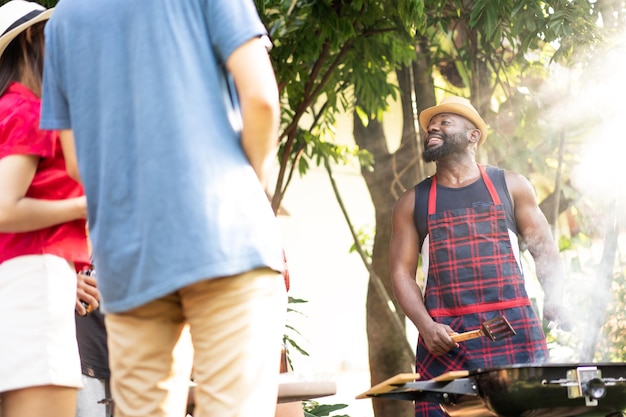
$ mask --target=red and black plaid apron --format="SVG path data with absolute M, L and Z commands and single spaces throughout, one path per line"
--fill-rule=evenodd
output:
M 431 355 L 419 336 L 416 361 L 416 371 L 424 381 L 452 370 L 486 368 L 519 363 L 539 363 L 545 361 L 548 356 L 544 333 L 526 292 L 523 275 L 515 259 L 506 222 L 506 213 L 495 187 L 483 167 L 479 165 L 482 177 L 494 204 L 478 203 L 473 207 L 452 210 L 436 213 L 437 190 L 436 177 L 432 178 L 428 205 L 429 263 L 425 294 L 425 305 L 431 316 L 436 322 L 446 324 L 459 333 L 478 329 L 484 321 L 504 315 L 516 331 L 516 336 L 495 342 L 485 336 L 460 343 L 460 347 L 442 356 Z M 416 416 L 445 416 L 438 403 L 416 402 Z

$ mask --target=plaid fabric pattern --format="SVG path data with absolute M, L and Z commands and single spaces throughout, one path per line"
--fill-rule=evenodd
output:
M 420 374 L 424 381 L 450 371 L 464 369 L 472 370 L 480 368 L 492 368 L 511 364 L 540 363 L 547 361 L 548 353 L 544 334 L 539 321 L 532 306 L 526 306 L 502 310 L 458 316 L 441 316 L 433 317 L 437 322 L 446 324 L 459 333 L 479 329 L 484 321 L 504 315 L 516 331 L 516 335 L 510 338 L 506 338 L 495 342 L 487 337 L 473 339 L 460 343 L 460 347 L 442 356 L 431 355 L 419 336 L 416 359 L 416 372 Z M 446 416 L 439 405 L 434 403 L 415 402 L 416 417 L 426 416 L 431 417 Z
M 440 405 L 435 403 L 421 402 L 415 402 L 415 417 L 443 417 L 448 415 L 442 410 Z
M 504 315 L 516 331 L 516 336 L 495 342 L 485 336 L 460 343 L 460 347 L 442 356 L 431 355 L 423 343 L 423 339 L 419 336 L 416 360 L 416 371 L 426 380 L 452 370 L 486 368 L 519 363 L 542 363 L 549 357 L 542 327 L 526 293 L 523 275 L 515 259 L 506 224 L 506 214 L 488 176 L 481 170 L 495 204 L 482 204 L 469 208 L 433 213 L 429 207 L 428 227 L 430 236 L 429 251 L 430 261 L 425 296 L 426 307 L 436 322 L 446 324 L 459 333 L 478 329 L 484 321 Z M 439 417 L 445 415 L 439 404 L 415 402 L 415 416 Z M 436 182 L 434 178 L 429 199 L 436 198 Z
M 524 283 L 524 278 L 515 260 L 508 233 L 504 211 L 499 207 L 492 205 L 433 214 L 429 216 L 430 254 L 430 262 L 425 303 L 429 311 L 439 311 L 464 306 L 475 306 L 479 309 L 502 300 L 527 299 Z

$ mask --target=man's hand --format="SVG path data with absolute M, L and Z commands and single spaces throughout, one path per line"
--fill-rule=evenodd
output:
M 553 323 L 559 328 L 565 331 L 572 331 L 572 322 L 571 316 L 566 308 L 562 304 L 558 303 L 554 303 L 547 299 L 544 302 L 543 314 L 543 318 L 546 322 Z
M 422 333 L 422 337 L 427 348 L 433 355 L 442 356 L 451 350 L 459 347 L 459 344 L 455 342 L 451 339 L 451 335 L 457 334 L 454 330 L 447 325 L 436 323 L 433 324 L 426 332 Z
M 91 276 L 81 271 L 77 275 L 77 294 L 75 311 L 81 316 L 84 316 L 98 308 L 99 304 L 100 296 L 96 281 L 95 276 Z

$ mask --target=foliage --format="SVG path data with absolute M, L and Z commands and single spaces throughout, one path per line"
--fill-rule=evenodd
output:
M 329 416 L 332 412 L 348 407 L 344 404 L 334 404 L 332 405 L 324 404 L 311 400 L 306 400 L 302 402 L 305 417 L 320 417 Z M 287 355 L 287 359 L 289 362 L 289 367 L 293 369 L 291 356 L 288 349 L 293 348 L 299 352 L 302 356 L 309 356 L 308 352 L 301 348 L 295 338 L 302 337 L 302 334 L 288 322 L 286 326 L 286 331 L 283 340 Z M 301 299 L 294 298 L 290 296 L 288 304 L 288 313 L 302 315 L 304 314 L 300 311 L 291 307 L 291 305 L 307 303 L 308 301 Z M 346 415 L 336 415 L 332 417 L 350 417 Z
M 282 2 L 285 7 L 278 13 L 287 21 L 290 13 L 304 12 L 299 21 L 299 29 L 287 33 L 297 38 L 288 42 L 287 53 L 272 51 L 275 62 L 288 68 L 277 67 L 277 74 L 284 90 L 285 128 L 281 137 L 281 169 L 274 195 L 274 207 L 278 206 L 291 177 L 289 163 L 300 168 L 299 173 L 305 173 L 309 165 L 299 163 L 300 158 L 309 159 L 315 152 L 308 147 L 322 144 L 325 139 L 311 140 L 333 132 L 334 114 L 338 111 L 354 111 L 366 127 L 371 120 L 381 120 L 388 102 L 397 98 L 399 93 L 411 96 L 412 91 L 395 89 L 388 74 L 401 68 L 407 62 L 403 58 L 391 63 L 390 56 L 404 57 L 387 51 L 414 53 L 417 40 L 422 41 L 430 60 L 427 71 L 431 71 L 439 91 L 469 96 L 492 127 L 489 141 L 481 151 L 484 161 L 515 170 L 530 177 L 542 198 L 558 189 L 570 197 L 577 192 L 569 184 L 569 165 L 576 161 L 577 139 L 584 137 L 584 123 L 555 124 L 550 117 L 560 98 L 572 87 L 565 82 L 552 87 L 543 81 L 557 79 L 552 69 L 557 62 L 567 69 L 586 62 L 597 51 L 603 40 L 596 24 L 600 13 L 596 2 L 579 0 L 525 1 L 500 0 L 452 1 L 424 1 L 424 7 L 405 32 L 397 30 L 375 38 L 383 46 L 380 50 L 355 23 L 343 26 L 334 19 L 338 9 L 340 17 L 351 17 L 349 4 L 361 7 L 363 2 Z M 371 148 L 373 182 L 386 178 L 379 174 L 380 162 L 397 156 L 387 154 L 383 136 Z M 385 201 L 384 185 L 378 190 L 370 186 L 374 202 Z M 392 2 L 369 2 L 382 5 L 387 12 L 379 15 L 392 15 Z M 281 47 L 281 31 L 271 29 L 277 46 Z M 385 236 L 385 224 L 376 224 L 376 233 Z M 324 19 L 308 20 L 310 14 L 318 18 L 323 8 Z M 421 96 L 416 95 L 410 98 L 420 107 Z M 406 111 L 404 123 L 411 123 L 411 113 Z M 319 15 L 305 10 L 319 6 Z M 377 212 L 386 213 L 387 207 L 377 206 Z M 330 23 L 331 31 L 325 31 L 323 25 Z M 309 92 L 321 93 L 314 98 Z M 308 49 L 315 53 L 306 57 Z M 397 173 L 407 167 L 398 166 Z M 271 17 L 265 23 L 271 27 Z
M 321 417 L 330 416 L 334 412 L 343 409 L 348 406 L 344 404 L 338 404 L 330 405 L 320 404 L 315 401 L 309 400 L 303 402 L 304 407 L 304 411 L 305 417 L 315 417 L 313 416 Z M 333 417 L 350 417 L 347 415 L 333 415 Z
M 590 93 L 580 81 L 587 79 L 596 86 L 613 72 L 622 73 L 620 66 L 608 65 L 604 53 L 614 47 L 613 36 L 624 28 L 626 12 L 623 1 L 563 0 L 254 0 L 274 43 L 271 55 L 281 92 L 282 110 L 279 156 L 280 169 L 273 195 L 273 208 L 277 211 L 293 176 L 306 174 L 313 164 L 318 165 L 327 158 L 339 164 L 357 157 L 365 171 L 382 180 L 375 163 L 396 157 L 387 153 L 384 136 L 372 146 L 373 151 L 337 144 L 333 139 L 337 113 L 353 111 L 366 126 L 370 120 L 382 121 L 391 101 L 407 96 L 413 107 L 403 122 L 411 124 L 424 99 L 413 91 L 401 91 L 393 74 L 421 58 L 428 59 L 427 72 L 435 83 L 438 95 L 453 93 L 470 97 L 491 126 L 490 136 L 479 155 L 484 161 L 517 171 L 529 177 L 542 199 L 559 188 L 577 204 L 567 211 L 568 230 L 560 235 L 560 244 L 573 267 L 588 270 L 589 266 L 572 255 L 588 247 L 597 234 L 591 213 L 601 210 L 593 199 L 584 198 L 570 181 L 573 168 L 579 163 L 583 140 L 602 115 L 605 108 L 575 107 Z M 622 296 L 611 301 L 610 318 L 604 329 L 608 338 L 616 340 L 621 333 Z M 620 295 L 624 287 L 624 273 L 623 269 L 616 274 L 613 293 Z M 375 201 L 389 200 L 385 186 L 371 191 Z M 606 358 L 623 358 L 625 342 L 621 341 Z M 385 236 L 384 225 L 376 225 L 376 233 Z M 358 243 L 363 244 L 371 240 L 362 233 Z M 57 3 L 53 0 L 42 0 L 48 7 Z M 299 350 L 292 338 L 285 341 Z M 424 48 L 416 55 L 416 44 Z M 589 301 L 582 299 L 581 308 Z
M 433 1 L 426 3 L 429 19 L 427 33 L 430 39 L 434 66 L 440 74 L 438 88 L 471 97 L 492 128 L 491 137 L 485 145 L 491 163 L 498 165 L 503 161 L 509 161 L 508 155 L 515 154 L 519 163 L 512 167 L 523 173 L 536 170 L 545 175 L 545 155 L 549 156 L 557 150 L 559 133 L 547 132 L 541 118 L 543 81 L 550 75 L 549 66 L 552 61 L 565 62 L 577 53 L 594 48 L 600 42 L 591 1 L 541 1 L 531 0 L 517 1 L 509 0 L 464 2 L 459 0 L 450 2 Z
M 379 1 L 361 1 L 257 0 L 256 5 L 274 43 L 271 54 L 281 92 L 282 106 L 282 126 L 279 155 L 280 168 L 274 191 L 273 206 L 276 211 L 295 171 L 305 174 L 311 162 L 320 163 L 318 150 L 321 145 L 339 160 L 345 155 L 358 153 L 348 147 L 341 148 L 325 143 L 328 133 L 333 133 L 336 113 L 354 110 L 356 103 L 355 96 L 359 96 L 359 105 L 373 111 L 383 111 L 388 108 L 387 99 L 397 97 L 398 87 L 387 81 L 388 74 L 400 65 L 409 62 L 414 55 L 411 39 L 416 29 L 415 22 L 421 22 L 422 2 L 414 0 Z
M 545 329 L 547 335 L 553 361 L 560 362 L 581 362 L 581 346 L 589 336 L 589 330 L 585 324 L 586 317 L 601 315 L 602 328 L 600 329 L 599 340 L 595 350 L 594 362 L 626 362 L 626 255 L 620 252 L 616 259 L 609 297 L 606 301 L 608 307 L 604 311 L 593 306 L 592 299 L 594 294 L 598 291 L 596 275 L 600 268 L 597 251 L 599 244 L 591 245 L 589 237 L 578 236 L 571 239 L 561 238 L 562 246 L 566 248 L 563 255 L 569 275 L 566 291 L 569 303 L 571 318 L 576 324 L 570 332 L 558 329 Z M 577 242 L 565 242 L 573 239 Z
M 358 242 L 351 246 L 349 250 L 351 252 L 357 251 L 357 244 L 363 249 L 364 253 L 368 259 L 371 259 L 374 240 L 375 230 L 373 230 L 371 226 L 363 226 L 356 231 L 358 238 Z
M 304 356 L 309 356 L 308 352 L 300 346 L 296 339 L 302 335 L 288 320 L 286 324 L 285 333 L 283 336 L 283 344 L 286 350 L 290 366 L 292 365 L 291 357 L 289 353 L 291 348 L 295 349 L 298 353 Z M 287 311 L 288 315 L 293 314 L 303 315 L 302 312 L 292 307 L 292 305 L 297 304 L 303 304 L 309 302 L 302 299 L 295 298 L 290 296 L 288 298 L 288 307 Z
M 606 313 L 607 319 L 603 327 L 602 332 L 603 337 L 596 350 L 596 360 L 600 362 L 626 362 L 626 260 L 621 263 L 621 268 L 615 275 L 611 290 L 612 295 Z

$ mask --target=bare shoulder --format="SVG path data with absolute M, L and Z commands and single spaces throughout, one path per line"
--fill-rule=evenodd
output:
M 513 200 L 515 220 L 519 232 L 529 246 L 537 245 L 538 239 L 544 240 L 549 233 L 549 228 L 546 220 L 538 205 L 537 196 L 534 188 L 529 180 L 524 176 L 518 173 L 512 172 L 505 172 L 506 183 Z
M 398 199 L 395 204 L 393 209 L 394 217 L 398 216 L 404 216 L 408 214 L 413 215 L 413 211 L 415 206 L 415 187 L 411 187 L 411 188 L 405 191 Z
M 507 187 L 514 201 L 518 200 L 522 198 L 535 198 L 535 192 L 534 188 L 529 180 L 524 176 L 516 172 L 512 171 L 505 170 L 505 179 Z

